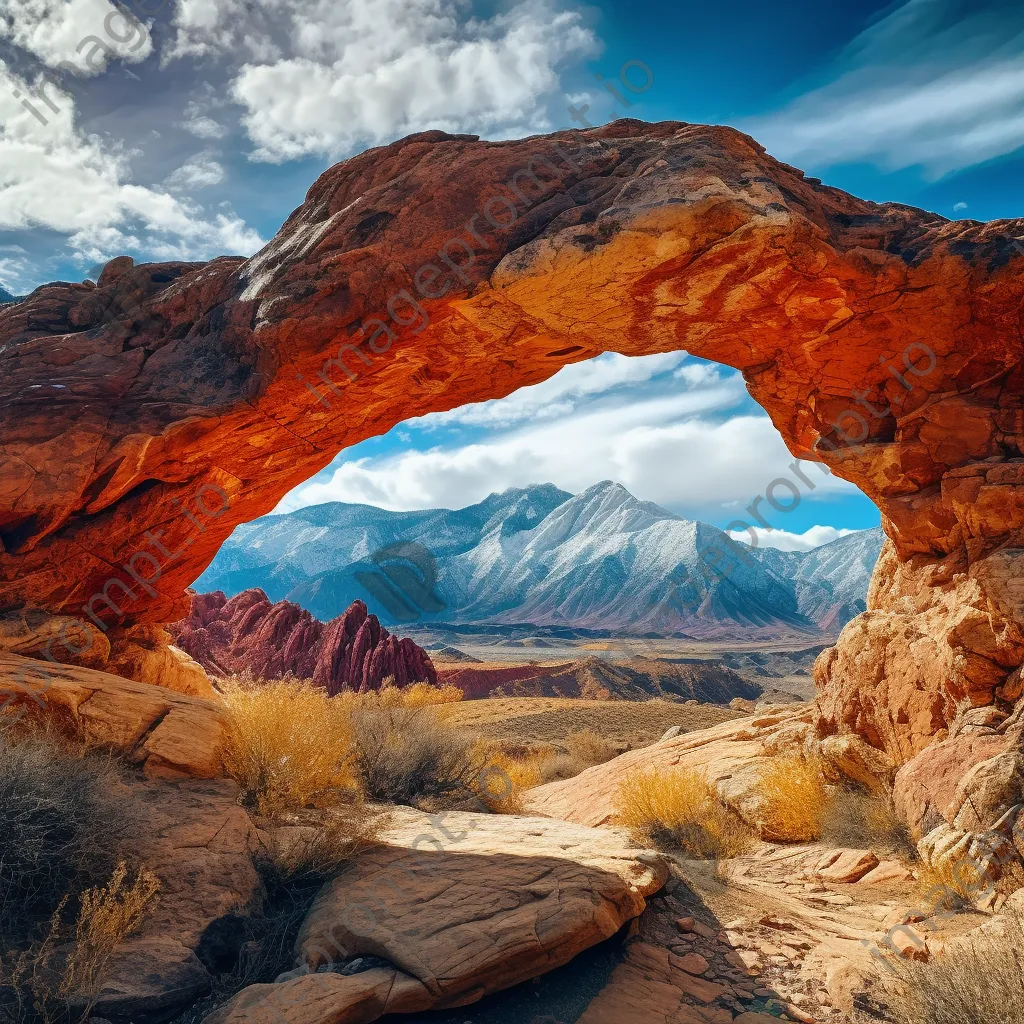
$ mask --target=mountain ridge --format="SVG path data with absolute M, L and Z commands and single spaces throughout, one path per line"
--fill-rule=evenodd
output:
M 290 599 L 324 620 L 333 618 L 356 599 L 366 600 L 383 622 L 440 621 L 488 624 L 567 626 L 588 630 L 706 638 L 731 635 L 832 634 L 863 608 L 871 570 L 883 540 L 880 528 L 852 534 L 806 553 L 746 546 L 709 524 L 687 519 L 634 495 L 615 481 L 601 481 L 575 496 L 548 483 L 498 492 L 467 508 L 391 512 L 370 506 L 337 502 L 266 517 L 238 528 L 195 586 L 200 590 L 222 590 L 229 594 L 259 586 L 273 600 Z M 408 569 L 408 553 L 431 564 Z M 415 579 L 432 576 L 426 589 Z

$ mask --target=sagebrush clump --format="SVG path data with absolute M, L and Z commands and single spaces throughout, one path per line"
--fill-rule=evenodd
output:
M 328 696 L 324 689 L 294 678 L 247 683 L 238 680 L 230 681 L 223 688 L 229 712 L 229 729 L 224 754 L 225 768 L 241 785 L 244 803 L 266 816 L 310 806 L 326 806 L 336 801 L 340 792 L 357 790 L 352 720 L 348 703 Z
M 879 975 L 883 993 L 881 1000 L 885 1019 L 897 1024 L 1020 1024 L 1024 1016 L 1024 923 L 1018 914 L 1005 917 L 1000 924 L 974 936 L 954 941 L 943 951 L 925 963 L 892 958 L 889 970 L 881 967 Z
M 114 871 L 125 843 L 135 832 L 138 821 L 133 802 L 121 791 L 117 766 L 107 758 L 71 749 L 41 739 L 0 732 L 0 951 L 27 940 L 38 927 L 48 921 L 64 900 L 74 902 L 84 890 L 106 881 Z
M 722 804 L 713 785 L 700 772 L 683 769 L 663 771 L 650 768 L 639 771 L 624 781 L 617 796 L 616 809 L 619 821 L 630 831 L 636 841 L 666 848 L 678 848 L 695 859 L 714 860 L 736 856 L 748 849 L 753 841 L 752 831 L 735 813 Z

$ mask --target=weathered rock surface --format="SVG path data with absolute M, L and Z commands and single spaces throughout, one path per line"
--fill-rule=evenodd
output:
M 193 596 L 189 617 L 168 627 L 176 645 L 216 676 L 248 671 L 257 677 L 276 678 L 289 675 L 311 680 L 333 695 L 346 689 L 361 691 L 378 689 L 389 676 L 398 687 L 421 681 L 437 684 L 437 675 L 428 654 L 408 638 L 399 639 L 383 627 L 362 601 L 356 601 L 340 616 L 325 624 L 291 601 L 271 603 L 264 592 L 254 588 L 228 599 L 220 592 Z
M 645 898 L 661 888 L 669 874 L 661 857 L 635 848 L 622 833 L 539 819 L 456 812 L 433 816 L 400 808 L 381 848 L 365 854 L 322 891 L 301 930 L 296 951 L 303 969 L 324 969 L 360 955 L 380 956 L 394 966 L 345 977 L 302 971 L 276 984 L 250 987 L 207 1019 L 214 1023 L 280 1021 L 313 1024 L 370 1021 L 385 1013 L 459 1006 L 550 971 L 583 950 L 611 936 L 645 908 Z
M 611 350 L 633 355 L 679 349 L 738 368 L 798 458 L 819 458 L 878 503 L 890 541 L 876 575 L 866 616 L 854 621 L 818 667 L 826 730 L 851 730 L 903 763 L 948 727 L 960 702 L 991 703 L 1005 686 L 1020 687 L 1024 529 L 1024 346 L 1020 329 L 1024 260 L 1014 242 L 1023 222 L 954 222 L 907 206 L 872 204 L 828 187 L 769 157 L 754 141 L 729 128 L 623 120 L 601 128 L 501 144 L 431 131 L 363 153 L 325 172 L 271 244 L 251 260 L 222 259 L 203 266 L 110 264 L 97 286 L 52 284 L 0 313 L 0 608 L 36 608 L 102 622 L 116 648 L 119 623 L 161 624 L 187 615 L 186 590 L 234 526 L 271 510 L 285 492 L 327 465 L 339 450 L 413 416 L 494 397 L 548 378 L 563 365 Z
M 116 750 L 141 766 L 149 778 L 217 778 L 223 775 L 221 751 L 226 729 L 223 704 L 216 700 L 205 700 L 94 670 L 42 662 L 0 652 L 0 710 L 9 715 L 22 714 L 41 717 L 52 726 L 94 744 Z
M 238 804 L 237 786 L 227 780 L 201 781 L 153 782 L 132 786 L 131 797 L 141 812 L 140 835 L 131 851 L 160 879 L 161 887 L 154 906 L 140 930 L 117 951 L 94 1013 L 116 1024 L 166 1021 L 210 991 L 213 979 L 202 960 L 210 961 L 210 936 L 219 923 L 252 909 L 261 897 L 262 884 L 252 862 L 260 840 L 246 812 Z

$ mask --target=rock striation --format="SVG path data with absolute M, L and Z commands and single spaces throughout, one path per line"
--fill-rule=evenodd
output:
M 168 627 L 176 645 L 216 677 L 247 671 L 260 678 L 276 678 L 291 675 L 312 681 L 334 695 L 344 690 L 377 690 L 390 677 L 398 687 L 421 681 L 437 684 L 437 675 L 428 654 L 408 638 L 399 639 L 384 628 L 361 600 L 353 603 L 343 614 L 326 624 L 289 601 L 271 603 L 264 592 L 253 588 L 228 600 L 222 592 L 194 595 L 189 617 Z
M 49 285 L 0 311 L 0 611 L 28 608 L 80 618 L 118 647 L 122 627 L 164 624 L 189 614 L 186 592 L 236 525 L 271 511 L 287 491 L 325 467 L 340 450 L 414 416 L 501 396 L 607 350 L 636 355 L 681 349 L 738 368 L 798 459 L 821 461 L 879 504 L 887 537 L 864 615 L 854 620 L 818 665 L 822 732 L 853 732 L 902 764 L 948 732 L 962 708 L 1010 701 L 1024 660 L 1024 255 L 1018 247 L 1023 221 L 956 221 L 898 204 L 874 204 L 833 189 L 772 158 L 752 139 L 730 128 L 624 120 L 603 127 L 503 143 L 428 131 L 361 154 L 325 171 L 270 245 L 250 260 L 220 259 L 204 266 L 109 264 L 96 285 Z M 754 484 L 746 524 L 813 488 L 820 469 L 805 461 L 786 482 Z

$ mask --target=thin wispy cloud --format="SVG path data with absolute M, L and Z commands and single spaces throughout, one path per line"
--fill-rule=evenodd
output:
M 830 68 L 830 81 L 805 93 L 776 114 L 747 122 L 743 125 L 775 155 L 800 164 L 820 167 L 855 161 L 873 161 L 890 170 L 919 166 L 932 178 L 1010 153 L 1024 145 L 1024 6 L 1005 4 L 972 5 L 954 0 L 909 0 L 852 41 Z

